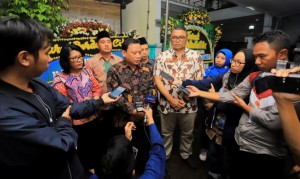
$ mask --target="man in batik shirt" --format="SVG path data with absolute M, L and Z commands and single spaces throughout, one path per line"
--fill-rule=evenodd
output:
M 193 132 L 197 109 L 197 103 L 195 98 L 188 99 L 183 92 L 179 91 L 171 82 L 159 75 L 163 71 L 178 79 L 184 80 L 188 79 L 193 80 L 201 79 L 204 74 L 202 60 L 200 53 L 196 51 L 186 48 L 187 36 L 186 28 L 177 25 L 171 33 L 171 41 L 172 49 L 160 53 L 156 60 L 154 68 L 154 75 L 155 83 L 159 91 L 158 98 L 159 103 L 158 108 L 161 120 L 161 131 L 167 158 L 170 158 L 173 145 L 173 135 L 177 122 L 180 129 L 180 154 L 182 159 L 187 163 L 190 168 L 197 168 L 197 162 L 191 157 L 192 153 Z
M 87 60 L 86 64 L 86 68 L 90 69 L 93 73 L 95 77 L 98 81 L 102 89 L 103 94 L 107 92 L 107 83 L 106 85 L 107 72 L 111 65 L 115 64 L 122 61 L 122 58 L 119 57 L 113 54 L 112 53 L 112 42 L 110 38 L 110 36 L 108 32 L 104 30 L 104 31 L 99 32 L 96 39 L 97 45 L 99 49 L 99 53 L 95 55 L 91 58 Z
M 125 60 L 114 65 L 112 65 L 108 72 L 107 77 L 107 86 L 109 91 L 112 91 L 119 86 L 126 88 L 126 90 L 122 93 L 122 97 L 115 103 L 115 107 L 113 110 L 114 115 L 113 120 L 115 125 L 115 129 L 118 129 L 123 132 L 123 128 L 128 121 L 133 121 L 137 127 L 135 132 L 133 134 L 134 136 L 132 142 L 135 147 L 138 148 L 136 171 L 138 174 L 143 173 L 146 162 L 147 162 L 150 144 L 145 133 L 144 128 L 144 119 L 145 113 L 137 111 L 137 103 L 144 103 L 144 107 L 146 106 L 145 101 L 145 96 L 155 94 L 155 88 L 152 71 L 148 65 L 141 63 L 141 46 L 138 39 L 127 38 L 124 42 L 122 46 L 122 54 Z
M 147 41 L 145 37 L 142 37 L 138 39 L 140 42 L 141 47 L 142 49 L 141 58 L 141 62 L 150 66 L 153 71 L 153 67 L 155 63 L 155 61 L 149 57 L 149 46 Z

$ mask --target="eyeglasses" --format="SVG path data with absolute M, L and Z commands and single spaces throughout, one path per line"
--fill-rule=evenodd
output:
M 180 41 L 185 39 L 187 37 L 185 36 L 171 36 L 171 40 L 176 41 L 176 40 L 180 40 Z
M 234 64 L 233 63 L 237 66 L 240 66 L 241 64 L 245 64 L 245 63 L 232 59 L 231 58 L 230 63 Z
M 75 62 L 82 61 L 84 58 L 81 56 L 76 56 L 78 57 L 69 58 L 71 62 Z

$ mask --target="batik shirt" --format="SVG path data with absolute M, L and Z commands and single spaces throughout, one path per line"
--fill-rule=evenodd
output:
M 177 56 L 174 50 L 172 49 L 163 52 L 159 54 L 156 60 L 153 71 L 154 76 L 160 76 L 160 72 L 163 71 L 171 75 L 180 80 L 193 79 L 201 78 L 204 74 L 202 59 L 200 53 L 196 51 L 185 48 L 184 52 L 181 56 Z M 192 98 L 185 100 L 186 103 L 184 108 L 180 110 L 175 110 L 171 105 L 166 99 L 165 97 L 158 93 L 158 102 L 159 100 L 158 110 L 165 114 L 170 113 L 192 113 L 197 111 L 197 104 L 196 99 Z M 184 99 L 185 94 L 177 89 L 174 85 L 164 78 L 163 79 L 163 83 L 171 95 L 175 98 L 180 99 Z
M 87 60 L 86 64 L 86 68 L 90 69 L 93 73 L 95 77 L 98 81 L 102 90 L 102 92 L 103 94 L 107 92 L 107 86 L 106 82 L 108 69 L 114 64 L 118 63 L 122 61 L 122 58 L 119 57 L 113 54 L 111 56 L 108 61 L 104 59 L 100 53 L 99 53 Z
M 99 98 L 102 94 L 100 86 L 98 82 L 93 75 L 91 71 L 85 68 L 83 68 L 78 76 L 61 72 L 56 75 L 53 81 L 53 87 L 61 93 L 69 98 L 71 102 L 81 102 L 88 99 L 92 99 L 94 97 L 99 96 Z M 77 120 L 73 120 L 74 125 L 77 125 L 86 123 L 96 118 L 96 115 L 94 115 L 90 117 L 89 118 Z
M 150 93 L 154 93 L 155 89 L 152 71 L 149 66 L 141 63 L 138 65 L 134 71 L 127 65 L 125 61 L 123 61 L 117 64 L 112 65 L 108 72 L 107 77 L 107 83 L 108 91 L 112 91 L 119 86 L 125 87 L 127 89 L 122 93 L 122 97 L 119 100 L 115 102 L 116 106 L 120 108 L 128 114 L 132 114 L 135 108 L 135 102 L 144 102 L 145 97 Z

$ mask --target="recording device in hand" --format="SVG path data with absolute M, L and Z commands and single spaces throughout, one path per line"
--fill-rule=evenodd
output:
M 272 89 L 272 91 L 277 92 L 283 92 L 296 94 L 300 94 L 300 74 L 291 74 L 290 73 L 288 77 L 276 77 L 273 73 L 265 72 L 263 72 L 260 79 L 255 80 L 255 86 L 257 94 L 259 94 L 269 89 Z M 293 68 L 300 65 L 292 62 L 280 60 L 277 61 L 276 69 L 288 69 Z
M 166 79 L 170 81 L 174 81 L 174 78 L 172 76 L 167 73 L 163 71 L 161 71 L 160 76 L 161 76 Z
M 145 102 L 147 105 L 147 111 L 149 109 L 150 105 L 151 104 L 155 104 L 156 102 L 156 96 L 154 95 L 152 90 L 149 90 L 149 92 L 147 96 L 145 98 Z M 145 113 L 144 120 L 145 123 L 147 119 L 146 114 Z
M 182 85 L 176 84 L 175 84 L 178 88 L 178 89 L 188 96 L 189 96 L 190 92 L 184 87 Z
M 135 102 L 135 105 L 137 112 L 142 112 L 144 107 L 144 103 L 142 102 Z
M 120 86 L 118 87 L 113 91 L 109 94 L 109 97 L 115 99 L 122 93 L 124 92 L 126 88 Z

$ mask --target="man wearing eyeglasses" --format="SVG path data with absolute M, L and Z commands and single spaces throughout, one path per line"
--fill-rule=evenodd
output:
M 159 95 L 158 98 L 159 104 L 158 108 L 161 120 L 161 131 L 167 158 L 168 160 L 170 158 L 173 144 L 173 135 L 177 122 L 180 127 L 180 154 L 182 159 L 187 162 L 188 166 L 192 168 L 197 168 L 197 162 L 191 157 L 192 153 L 192 143 L 194 138 L 193 133 L 194 125 L 194 121 L 196 117 L 197 108 L 197 104 L 196 100 L 192 98 L 188 99 L 186 98 L 184 93 L 180 91 L 169 81 L 161 76 L 159 75 L 163 71 L 175 78 L 183 80 L 190 79 L 192 80 L 201 79 L 204 74 L 202 59 L 199 52 L 186 48 L 187 38 L 187 32 L 185 28 L 181 26 L 176 26 L 170 35 L 172 48 L 161 53 L 158 55 L 154 68 L 154 77 L 156 85 L 159 91 Z

